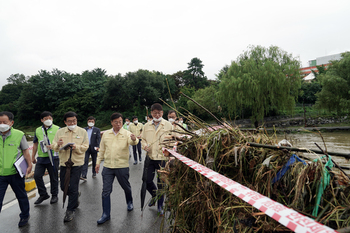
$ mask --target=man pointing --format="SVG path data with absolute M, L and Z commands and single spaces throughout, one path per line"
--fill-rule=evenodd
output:
M 137 145 L 139 141 L 135 135 L 123 128 L 123 116 L 119 113 L 113 113 L 111 116 L 111 125 L 114 127 L 103 134 L 98 155 L 95 169 L 97 174 L 99 172 L 101 160 L 104 160 L 104 167 L 102 173 L 103 180 L 102 201 L 103 213 L 101 218 L 97 222 L 98 224 L 102 224 L 110 219 L 111 202 L 110 197 L 112 190 L 114 178 L 116 177 L 119 183 L 123 189 L 125 194 L 128 212 L 133 210 L 133 201 L 131 187 L 129 180 L 129 145 Z

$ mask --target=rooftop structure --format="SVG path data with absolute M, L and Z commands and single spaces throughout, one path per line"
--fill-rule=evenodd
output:
M 320 65 L 326 66 L 326 70 L 328 66 L 331 62 L 333 60 L 340 60 L 341 58 L 341 53 L 338 54 L 331 55 L 320 57 L 319 57 L 313 60 L 309 60 L 309 67 L 304 67 L 300 69 L 302 75 L 304 80 L 306 81 L 310 81 L 315 78 L 314 74 L 312 72 L 313 69 L 316 73 L 318 71 L 316 66 L 322 66 Z

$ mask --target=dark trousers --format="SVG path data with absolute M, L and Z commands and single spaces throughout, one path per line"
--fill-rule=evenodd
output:
M 70 179 L 67 195 L 69 196 L 67 210 L 72 211 L 74 211 L 77 205 L 79 194 L 79 184 L 82 166 L 74 166 L 71 168 Z M 64 191 L 65 181 L 65 177 L 67 168 L 62 166 L 60 168 L 60 182 L 61 190 Z
M 103 182 L 102 198 L 109 197 L 112 192 L 114 178 L 116 177 L 120 185 L 124 191 L 127 204 L 133 201 L 131 187 L 129 181 L 129 168 L 110 168 L 104 167 L 102 172 Z
M 82 172 L 81 173 L 82 177 L 86 177 L 88 172 L 88 168 L 89 158 L 91 154 L 92 162 L 92 174 L 96 174 L 95 169 L 96 164 L 97 154 L 96 152 L 91 152 L 93 151 L 90 146 L 89 148 L 85 154 L 85 159 L 84 164 L 82 168 Z
M 139 156 L 140 161 L 141 159 L 142 152 L 141 149 L 141 139 L 139 139 L 139 143 L 137 145 L 133 145 L 133 150 L 134 160 L 135 162 L 139 161 L 137 159 L 137 155 L 136 151 L 137 149 Z
M 158 185 L 158 189 L 162 189 L 164 186 L 163 182 L 161 181 L 159 176 L 157 176 L 157 187 L 153 182 L 156 171 L 157 170 L 161 168 L 159 167 L 164 167 L 166 162 L 167 161 L 161 160 L 154 160 L 150 159 L 150 160 L 147 172 L 147 188 L 148 192 L 152 195 L 152 197 L 156 196 L 157 188 Z
M 8 185 L 10 185 L 17 198 L 21 212 L 19 216 L 20 216 L 21 220 L 23 218 L 28 218 L 29 216 L 29 210 L 30 208 L 27 194 L 25 188 L 25 179 L 21 178 L 19 174 L 15 174 L 15 175 L 4 176 L 0 176 L 0 212 L 1 212 L 3 201 Z
M 58 178 L 59 158 L 55 156 L 54 161 L 54 167 L 50 164 L 52 163 L 45 164 L 37 163 L 35 167 L 34 177 L 38 190 L 39 196 L 43 196 L 47 195 L 47 192 L 43 179 L 43 177 L 47 168 L 50 177 L 51 191 L 52 196 L 57 196 L 58 194 Z

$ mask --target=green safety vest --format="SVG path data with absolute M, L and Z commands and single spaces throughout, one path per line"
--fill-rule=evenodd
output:
M 125 124 L 124 123 L 123 128 L 127 130 L 127 124 Z
M 13 175 L 17 173 L 17 171 L 14 165 L 13 165 L 17 158 L 18 158 L 22 155 L 22 151 L 20 147 L 20 145 L 22 138 L 24 134 L 22 131 L 11 128 L 11 133 L 3 142 L 3 139 L 1 136 L 0 140 L 0 147 L 1 145 L 0 154 L 0 176 L 6 176 Z
M 37 128 L 35 134 L 38 140 L 38 157 L 49 157 L 49 154 L 46 152 L 45 154 L 42 150 L 40 145 L 40 141 L 44 140 L 44 138 L 42 126 Z M 52 124 L 51 128 L 47 129 L 47 133 L 50 143 L 51 145 L 52 143 L 56 133 L 59 128 L 59 126 L 53 125 Z

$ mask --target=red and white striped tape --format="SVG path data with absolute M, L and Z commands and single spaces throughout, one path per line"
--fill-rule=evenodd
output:
M 246 202 L 263 212 L 277 221 L 288 228 L 295 232 L 308 233 L 324 233 L 337 232 L 330 228 L 319 223 L 312 219 L 301 214 L 296 211 L 285 206 L 271 199 L 236 182 L 194 161 L 172 150 L 162 148 L 168 152 L 188 166 L 206 177 L 220 186 Z

